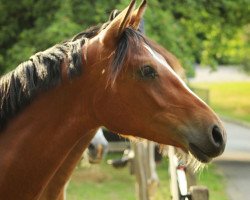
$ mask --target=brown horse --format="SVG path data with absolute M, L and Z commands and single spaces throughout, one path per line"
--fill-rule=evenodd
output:
M 166 59 L 158 52 L 147 38 L 137 31 L 138 26 L 146 5 L 144 1 L 138 10 L 134 10 L 135 0 L 124 10 L 104 29 L 91 39 L 80 38 L 72 42 L 57 45 L 45 51 L 32 56 L 30 60 L 21 64 L 14 70 L 0 79 L 0 107 L 0 123 L 1 127 L 0 142 L 0 199 L 17 199 L 21 200 L 38 199 L 60 167 L 76 147 L 82 141 L 83 148 L 87 146 L 97 128 L 103 125 L 114 132 L 141 137 L 163 144 L 170 144 L 180 147 L 185 151 L 190 152 L 200 161 L 207 162 L 224 151 L 225 143 L 225 131 L 219 119 L 207 105 L 192 93 L 172 69 Z
M 60 167 L 57 171 L 56 173 L 50 181 L 46 188 L 43 192 L 39 200 L 65 200 L 66 198 L 66 191 L 67 183 L 69 180 L 72 173 L 75 168 L 75 167 L 81 158 L 84 150 L 85 150 L 85 141 L 86 140 L 82 139 L 77 144 L 71 151 Z M 150 42 L 150 46 L 163 56 L 164 58 L 178 75 L 180 77 L 185 80 L 186 79 L 184 70 L 179 62 L 175 56 L 168 51 L 163 47 L 155 42 L 151 40 Z M 84 31 L 84 35 L 90 37 L 93 33 L 95 36 L 95 32 L 98 32 L 97 27 L 96 27 L 90 29 L 91 35 L 90 35 L 89 31 L 85 32 Z M 96 29 L 95 30 L 94 33 L 92 29 Z

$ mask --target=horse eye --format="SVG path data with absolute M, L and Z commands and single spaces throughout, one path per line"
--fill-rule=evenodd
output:
M 139 70 L 139 74 L 141 78 L 146 79 L 150 78 L 151 79 L 155 79 L 158 75 L 155 69 L 149 65 L 148 65 L 141 67 Z

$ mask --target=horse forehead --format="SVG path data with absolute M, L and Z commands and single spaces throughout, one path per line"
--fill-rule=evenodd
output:
M 186 84 L 184 82 L 174 70 L 168 63 L 164 57 L 160 54 L 151 48 L 147 45 L 145 43 L 144 47 L 151 55 L 153 58 L 155 60 L 168 70 L 169 70 L 172 75 L 177 78 L 178 82 L 179 80 L 186 88 Z
M 206 105 L 206 103 L 194 93 L 190 89 L 186 84 L 173 69 L 167 62 L 162 55 L 161 55 L 152 49 L 147 45 L 145 44 L 144 46 L 145 48 L 151 55 L 154 59 L 168 69 L 175 78 L 176 76 L 176 80 L 180 82 L 181 84 L 191 95 L 192 96 L 197 99 L 203 104 Z
M 145 44 L 144 43 L 144 47 L 157 62 L 161 64 L 165 67 L 172 72 L 174 72 L 172 68 L 164 58 L 162 55 L 155 51 L 147 45 Z

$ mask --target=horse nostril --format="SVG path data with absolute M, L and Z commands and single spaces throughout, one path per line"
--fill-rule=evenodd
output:
M 223 145 L 223 138 L 220 128 L 216 125 L 215 125 L 212 130 L 212 138 L 215 144 L 219 147 Z

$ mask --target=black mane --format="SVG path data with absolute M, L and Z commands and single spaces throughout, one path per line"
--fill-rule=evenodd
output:
M 61 64 L 66 57 L 68 62 L 67 70 L 69 79 L 81 74 L 82 70 L 82 61 L 81 57 L 82 55 L 81 48 L 84 44 L 86 39 L 94 37 L 112 21 L 117 15 L 111 13 L 109 21 L 101 25 L 94 26 L 76 35 L 72 38 L 60 44 L 58 44 L 42 52 L 36 53 L 35 55 L 31 56 L 29 60 L 22 63 L 15 69 L 0 78 L 0 132 L 4 127 L 10 118 L 14 116 L 22 109 L 31 102 L 40 91 L 47 90 L 57 85 L 61 82 Z
M 91 38 L 97 35 L 101 30 L 106 28 L 109 23 L 116 17 L 118 13 L 112 14 L 111 14 L 110 21 L 102 25 L 98 25 L 78 34 L 71 39 L 61 44 L 58 44 L 42 52 L 39 52 L 32 56 L 31 56 L 29 60 L 22 63 L 15 69 L 0 78 L 0 131 L 7 123 L 10 118 L 14 116 L 34 99 L 39 92 L 52 88 L 59 84 L 60 84 L 62 75 L 61 69 L 61 65 L 65 58 L 67 58 L 67 66 L 68 77 L 72 78 L 81 74 L 83 65 L 81 57 L 82 55 L 82 48 L 87 38 Z M 139 44 L 142 40 L 147 43 L 146 40 L 141 33 L 130 28 L 126 28 L 120 38 L 116 49 L 113 60 L 110 67 L 110 77 L 114 80 L 121 70 L 126 58 L 128 51 L 132 44 L 135 50 L 139 50 Z
M 1 77 L 0 82 L 0 129 L 3 128 L 9 118 L 15 115 L 20 110 L 25 106 L 31 102 L 34 97 L 41 91 L 46 90 L 55 86 L 60 83 L 62 74 L 61 69 L 61 64 L 66 57 L 68 61 L 67 72 L 68 70 L 68 77 L 71 78 L 80 74 L 82 69 L 81 48 L 85 41 L 85 37 L 77 40 L 73 42 L 67 42 L 63 44 L 58 44 L 53 47 L 41 52 L 34 54 L 29 60 L 22 63 L 14 70 Z

